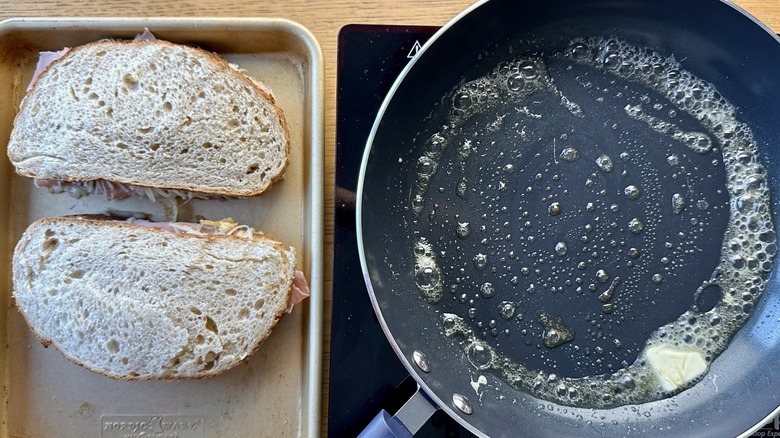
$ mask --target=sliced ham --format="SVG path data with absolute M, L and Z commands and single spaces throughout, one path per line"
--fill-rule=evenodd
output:
M 48 51 L 40 52 L 38 62 L 37 64 L 31 80 L 27 87 L 27 91 L 30 91 L 34 83 L 40 74 L 53 62 L 59 59 L 67 53 L 70 49 L 67 47 L 59 51 L 53 52 Z
M 310 296 L 310 290 L 306 279 L 303 272 L 296 269 L 291 288 L 292 292 L 290 300 L 287 309 L 287 313 L 291 313 L 294 306 Z

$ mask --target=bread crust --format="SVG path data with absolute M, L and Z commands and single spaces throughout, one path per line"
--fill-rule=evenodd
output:
M 72 48 L 60 58 L 47 65 L 31 84 L 26 96 L 22 101 L 19 110 L 14 119 L 14 127 L 22 117 L 27 117 L 29 97 L 38 92 L 38 85 L 45 76 L 56 66 L 63 63 L 72 58 L 78 56 L 80 52 L 91 48 L 104 46 L 108 47 L 137 48 L 148 46 L 160 46 L 185 50 L 195 54 L 215 65 L 221 70 L 240 79 L 244 84 L 250 87 L 266 101 L 275 112 L 281 127 L 285 152 L 285 159 L 279 171 L 271 177 L 268 183 L 254 190 L 227 190 L 199 185 L 195 185 L 188 181 L 182 181 L 177 184 L 165 185 L 136 180 L 131 177 L 123 178 L 99 178 L 115 182 L 141 187 L 180 190 L 201 194 L 228 197 L 248 197 L 260 195 L 277 182 L 282 179 L 290 161 L 291 141 L 289 126 L 283 110 L 278 104 L 274 96 L 254 80 L 232 67 L 225 59 L 214 53 L 200 48 L 173 43 L 165 40 L 139 41 L 127 40 L 103 39 Z M 16 165 L 16 172 L 24 177 L 37 178 L 43 177 L 30 170 L 21 169 Z M 63 175 L 55 179 L 66 182 L 82 182 L 96 179 L 81 179 Z M 9 147 L 8 153 L 10 160 L 16 164 Z
M 44 347 L 54 346 L 65 358 L 76 364 L 99 374 L 118 380 L 197 380 L 214 377 L 235 367 L 240 363 L 245 363 L 262 346 L 285 313 L 285 309 L 290 305 L 291 291 L 287 290 L 284 306 L 279 308 L 269 319 L 271 327 L 253 343 L 252 347 L 245 351 L 246 354 L 226 365 L 193 375 L 183 374 L 139 375 L 133 375 L 112 373 L 96 367 L 92 367 L 83 360 L 70 354 L 59 346 L 56 341 L 42 333 L 28 317 L 24 310 L 17 305 L 17 308 L 23 316 L 29 327 Z M 29 231 L 35 228 L 42 227 L 56 228 L 61 225 L 68 225 L 77 222 L 90 227 L 103 228 L 112 228 L 126 234 L 139 232 L 150 233 L 158 233 L 168 237 L 173 236 L 177 239 L 197 239 L 210 241 L 225 240 L 233 240 L 246 243 L 246 238 L 229 235 L 206 235 L 174 233 L 163 229 L 137 225 L 131 223 L 107 220 L 101 215 L 87 215 L 46 218 L 40 219 L 32 224 L 17 244 L 15 250 L 13 274 L 14 280 L 14 298 L 16 297 L 17 277 L 16 254 L 24 251 L 29 242 Z M 286 249 L 283 244 L 267 236 L 261 235 L 254 235 L 254 242 L 272 245 L 274 249 L 283 255 Z M 287 260 L 294 265 L 295 260 Z

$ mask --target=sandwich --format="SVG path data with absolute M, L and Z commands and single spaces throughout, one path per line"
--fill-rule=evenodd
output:
M 147 33 L 146 37 L 134 40 L 103 40 L 53 53 L 41 54 L 39 67 L 16 116 L 7 149 L 8 155 L 18 174 L 35 179 L 36 185 L 57 192 L 68 192 L 77 197 L 92 193 L 103 193 L 108 200 L 140 195 L 155 199 L 243 197 L 259 195 L 281 178 L 289 160 L 290 136 L 287 122 L 270 89 L 214 53 L 157 39 Z
M 308 296 L 308 287 L 302 273 L 296 270 L 296 250 L 229 219 L 197 223 L 159 223 L 142 220 L 114 220 L 96 216 L 42 218 L 29 226 L 14 249 L 12 274 L 14 299 L 18 308 L 44 346 L 52 345 L 70 360 L 98 373 L 120 380 L 179 379 L 198 379 L 217 375 L 245 361 L 267 338 L 278 321 L 296 303 Z

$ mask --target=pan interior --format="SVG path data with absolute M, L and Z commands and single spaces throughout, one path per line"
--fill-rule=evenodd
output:
M 414 239 L 408 251 L 414 262 L 415 283 L 421 299 L 437 307 L 445 333 L 458 343 L 473 367 L 494 372 L 512 386 L 560 403 L 586 407 L 608 407 L 665 398 L 697 382 L 746 319 L 764 288 L 776 247 L 766 180 L 749 127 L 736 120 L 734 109 L 712 85 L 694 76 L 673 59 L 611 37 L 571 40 L 567 47 L 549 53 L 522 56 L 498 64 L 490 73 L 460 85 L 443 101 L 449 103 L 443 123 L 432 134 L 421 136 L 407 207 Z

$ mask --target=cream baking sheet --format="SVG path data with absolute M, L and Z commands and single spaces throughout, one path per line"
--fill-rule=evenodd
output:
M 1 437 L 274 437 L 319 436 L 321 356 L 322 288 L 323 71 L 320 48 L 311 33 L 296 23 L 278 19 L 90 19 L 25 19 L 0 21 L 0 122 L 0 243 L 0 368 L 2 375 L 0 426 Z M 141 211 L 162 219 L 163 206 L 139 198 L 107 202 L 98 195 L 76 199 L 64 194 L 55 195 L 34 187 L 31 180 L 15 175 L 5 152 L 13 118 L 30 79 L 40 51 L 78 45 L 103 38 L 131 38 L 147 27 L 159 38 L 213 50 L 271 87 L 288 120 L 292 139 L 291 162 L 282 181 L 261 197 L 223 201 L 191 201 L 180 209 L 179 220 L 194 220 L 198 215 L 210 218 L 232 217 L 296 248 L 300 256 L 299 266 L 310 282 L 312 296 L 284 318 L 262 347 L 244 364 L 210 380 L 121 382 L 90 372 L 64 359 L 54 348 L 44 348 L 36 339 L 13 304 L 10 275 L 11 257 L 15 243 L 28 224 L 40 217 L 115 211 Z

